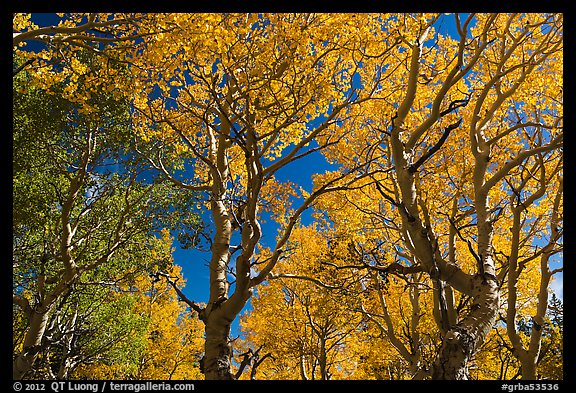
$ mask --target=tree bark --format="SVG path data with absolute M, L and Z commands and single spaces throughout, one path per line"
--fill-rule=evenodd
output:
M 232 380 L 233 378 L 231 371 L 231 361 L 232 351 L 229 340 L 230 327 L 231 321 L 226 320 L 221 314 L 221 312 L 213 312 L 209 317 L 205 325 L 205 352 L 201 367 L 206 379 L 209 380 Z
M 25 336 L 21 353 L 17 355 L 13 362 L 13 380 L 22 380 L 31 369 L 38 355 L 48 320 L 49 313 L 50 309 L 33 309 L 29 318 L 29 327 Z
M 499 297 L 499 285 L 493 278 L 478 275 L 473 278 L 472 289 L 474 294 L 470 313 L 461 321 L 449 330 L 445 336 L 441 349 L 433 366 L 432 379 L 451 380 L 468 380 L 468 363 L 482 344 L 495 323 L 498 311 Z
M 212 203 L 212 211 L 217 230 L 212 248 L 212 255 L 210 263 L 210 295 L 209 302 L 202 317 L 205 327 L 205 353 L 202 360 L 201 369 L 207 380 L 228 380 L 233 378 L 230 370 L 230 359 L 232 353 L 229 342 L 230 325 L 233 319 L 228 319 L 223 313 L 223 304 L 227 299 L 229 286 L 226 275 L 226 271 L 230 256 L 229 248 L 232 231 L 229 217 L 223 202 L 215 197 Z

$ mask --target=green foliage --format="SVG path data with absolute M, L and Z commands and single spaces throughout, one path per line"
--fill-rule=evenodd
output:
M 190 249 L 197 247 L 201 241 L 204 229 L 200 218 L 198 194 L 195 192 L 175 187 L 172 185 L 161 182 L 157 179 L 158 183 L 154 187 L 150 193 L 148 202 L 144 214 L 151 222 L 152 227 L 154 231 L 158 231 L 164 228 L 170 228 L 183 248 Z
M 96 112 L 86 113 L 79 104 L 62 95 L 67 83 L 54 84 L 48 91 L 31 83 L 27 73 L 23 71 L 14 76 L 13 88 L 13 293 L 27 300 L 33 309 L 43 303 L 48 307 L 48 322 L 34 367 L 27 377 L 36 378 L 68 378 L 76 368 L 97 359 L 124 365 L 126 375 L 136 375 L 139 360 L 146 346 L 146 331 L 151 319 L 137 310 L 137 304 L 145 293 L 136 294 L 134 285 L 138 277 L 160 269 L 165 270 L 173 263 L 169 257 L 158 257 L 158 233 L 164 226 L 185 233 L 196 233 L 199 225 L 198 215 L 193 212 L 194 195 L 151 181 L 141 174 L 146 170 L 145 163 L 131 148 L 130 113 L 126 100 L 103 90 L 93 92 L 88 102 Z M 49 300 L 61 285 L 64 273 L 62 246 L 66 240 L 63 230 L 68 225 L 71 231 L 69 252 L 80 273 L 54 300 Z M 15 306 L 13 310 L 13 342 L 15 355 L 21 351 L 28 324 L 26 311 Z M 94 66 L 91 56 L 85 53 L 78 58 L 89 68 Z M 90 84 L 82 75 L 76 82 Z

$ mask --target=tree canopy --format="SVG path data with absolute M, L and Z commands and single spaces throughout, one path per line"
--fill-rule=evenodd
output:
M 562 304 L 550 286 L 563 269 L 563 15 L 554 13 L 437 14 L 327 13 L 90 13 L 53 15 L 54 25 L 46 25 L 39 15 L 13 14 L 13 378 L 181 379 L 562 379 Z M 194 260 L 173 260 L 174 246 L 208 252 L 206 267 Z M 203 299 L 191 298 L 184 285 L 204 280 L 209 289 Z

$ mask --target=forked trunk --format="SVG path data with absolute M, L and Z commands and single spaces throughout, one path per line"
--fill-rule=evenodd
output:
M 468 380 L 468 366 L 470 361 L 482 344 L 495 323 L 498 311 L 499 299 L 499 286 L 496 279 L 489 275 L 476 275 L 473 280 L 473 302 L 469 314 L 455 326 L 450 329 L 445 336 L 442 346 L 432 370 L 432 379 L 443 380 Z

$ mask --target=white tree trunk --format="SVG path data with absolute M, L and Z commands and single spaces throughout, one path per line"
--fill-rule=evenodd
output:
M 21 380 L 31 369 L 38 355 L 48 320 L 49 310 L 33 309 L 29 318 L 29 327 L 25 336 L 21 353 L 17 355 L 13 362 L 13 380 Z
M 478 275 L 473 278 L 472 290 L 474 294 L 470 313 L 460 322 L 449 330 L 445 336 L 442 347 L 434 364 L 432 374 L 432 379 L 455 380 L 463 380 L 468 379 L 468 366 L 469 362 L 483 342 L 495 323 L 498 311 L 499 299 L 499 286 L 496 280 Z

